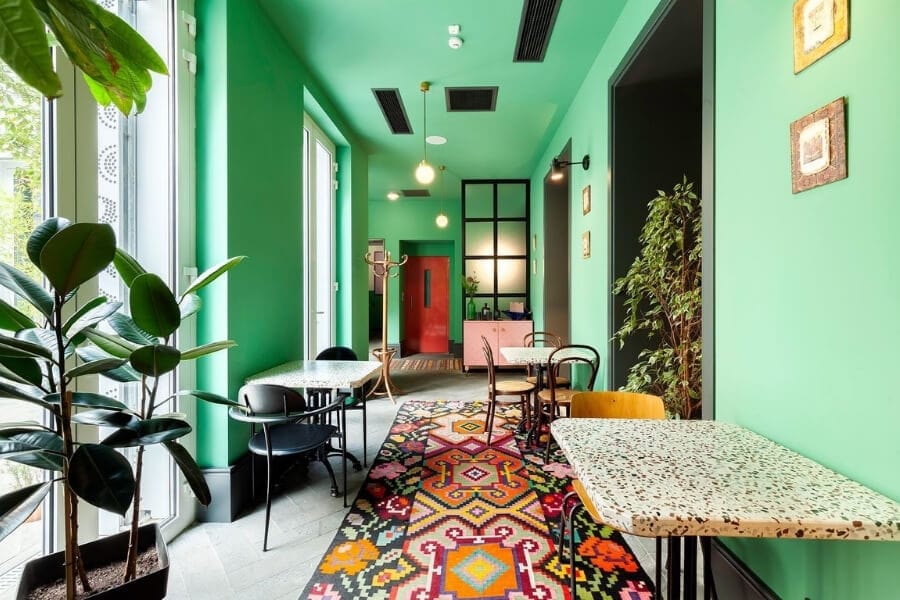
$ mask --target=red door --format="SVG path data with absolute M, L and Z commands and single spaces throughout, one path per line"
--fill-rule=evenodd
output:
M 402 345 L 404 354 L 421 353 L 448 353 L 449 303 L 449 256 L 432 256 L 430 257 L 410 257 L 405 265 L 403 297 L 404 313 L 404 337 Z

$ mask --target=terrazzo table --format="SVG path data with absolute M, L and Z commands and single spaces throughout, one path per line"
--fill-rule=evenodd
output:
M 332 398 L 335 398 L 339 389 L 354 389 L 362 387 L 365 383 L 379 373 L 382 365 L 376 361 L 310 360 L 304 360 L 285 363 L 248 377 L 245 382 L 249 384 L 263 384 L 278 385 L 299 390 L 311 388 L 320 388 L 331 389 Z M 344 506 L 347 506 L 346 421 L 345 411 L 341 410 L 341 416 Z
M 900 504 L 854 481 L 753 432 L 731 423 L 704 420 L 700 421 L 563 418 L 551 423 L 552 433 L 606 524 L 633 535 L 669 537 L 670 552 L 674 541 L 708 536 L 900 541 Z M 685 599 L 696 597 L 695 582 L 689 581 L 689 552 L 694 552 L 692 574 L 696 577 L 696 545 L 685 544 Z M 677 595 L 679 558 L 672 558 L 669 567 L 670 598 L 674 577 Z

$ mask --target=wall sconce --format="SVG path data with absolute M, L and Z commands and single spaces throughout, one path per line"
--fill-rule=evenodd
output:
M 572 165 L 581 164 L 584 170 L 588 170 L 590 165 L 590 157 L 586 154 L 581 161 L 563 161 L 556 157 L 552 158 L 550 179 L 554 181 L 559 181 L 564 177 L 563 168 Z

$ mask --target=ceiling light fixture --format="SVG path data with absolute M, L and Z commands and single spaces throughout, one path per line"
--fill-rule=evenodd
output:
M 435 173 L 434 169 L 427 161 L 426 126 L 427 122 L 426 117 L 426 97 L 430 87 L 429 82 L 423 81 L 420 85 L 420 89 L 423 94 L 423 158 L 415 170 L 415 177 L 418 182 L 424 185 L 430 184 L 434 181 Z
M 590 165 L 590 160 L 589 155 L 585 155 L 581 161 L 563 161 L 558 157 L 553 157 L 551 165 L 551 172 L 550 179 L 554 181 L 559 181 L 564 177 L 563 168 L 580 163 L 584 170 L 588 170 Z
M 394 191 L 389 191 L 387 194 L 387 199 L 391 201 L 396 201 L 400 196 L 398 192 Z
M 449 220 L 443 209 L 444 181 L 444 172 L 446 168 L 443 164 L 439 168 L 441 173 L 440 182 L 440 190 L 441 204 L 440 211 L 436 217 L 435 222 L 438 227 L 442 229 L 446 228 L 449 224 Z

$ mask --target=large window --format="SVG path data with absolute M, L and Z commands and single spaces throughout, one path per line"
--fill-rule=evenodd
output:
M 41 279 L 23 251 L 29 231 L 46 216 L 59 215 L 74 221 L 98 221 L 113 225 L 119 245 L 134 255 L 147 268 L 167 280 L 177 291 L 185 288 L 196 271 L 193 267 L 193 45 L 192 0 L 98 0 L 106 9 L 115 11 L 139 31 L 169 64 L 169 77 L 155 76 L 144 113 L 125 118 L 113 108 L 97 107 L 79 76 L 60 56 L 57 67 L 64 85 L 64 96 L 49 105 L 0 65 L 0 259 Z M 145 480 L 155 484 L 143 486 L 142 518 L 163 521 L 168 538 L 193 519 L 193 502 L 164 449 L 154 446 L 144 454 Z M 59 549 L 62 532 L 53 523 L 61 517 L 59 508 L 48 502 L 22 527 L 0 544 L 0 595 L 17 581 L 16 566 L 37 554 Z M 120 531 L 123 520 L 81 502 L 81 533 L 83 540 Z M 125 290 L 112 267 L 79 291 L 78 304 L 99 294 L 125 301 Z M 21 487 L 44 474 L 10 461 L 0 461 L 0 494 Z M 43 415 L 26 403 L 0 399 L 3 422 L 41 419 Z M 133 402 L 137 391 L 102 378 L 89 389 Z M 169 390 L 192 386 L 193 373 L 189 364 L 165 384 Z M 194 346 L 192 325 L 179 330 L 181 348 Z M 185 410 L 192 421 L 191 404 L 185 407 L 171 406 L 170 411 Z M 87 428 L 78 435 L 104 435 Z M 193 450 L 193 439 L 185 438 L 185 446 Z
M 44 168 L 43 156 L 48 141 L 43 133 L 47 108 L 38 94 L 20 82 L 4 64 L 0 63 L 0 260 L 15 267 L 31 276 L 36 281 L 41 282 L 40 273 L 24 252 L 25 242 L 34 225 L 42 220 L 45 211 Z M 17 579 L 3 576 L 24 561 L 43 552 L 45 548 L 45 525 L 49 505 L 45 502 L 28 521 L 0 544 L 0 594 L 11 587 Z M 0 461 L 0 494 L 44 480 L 45 472 L 8 460 Z M 29 403 L 0 398 L 0 414 L 5 422 L 43 421 L 45 411 Z M 2 299 L 38 321 L 38 315 L 29 304 L 2 292 Z
M 335 279 L 334 241 L 335 172 L 335 146 L 310 118 L 306 117 L 304 127 L 303 152 L 304 225 L 305 253 L 307 266 L 304 282 L 304 301 L 307 308 L 306 331 L 306 357 L 312 358 L 325 348 L 334 345 L 335 331 L 334 311 L 336 286 Z

